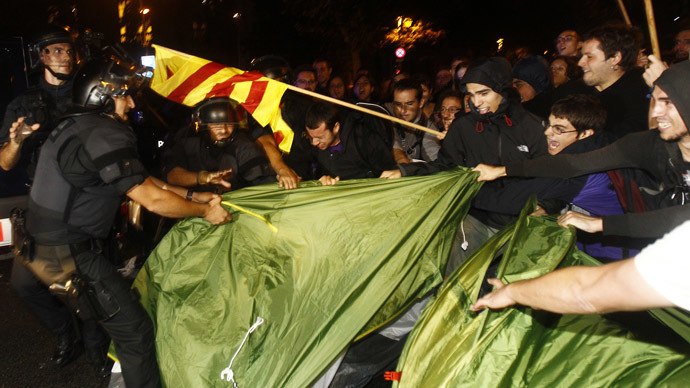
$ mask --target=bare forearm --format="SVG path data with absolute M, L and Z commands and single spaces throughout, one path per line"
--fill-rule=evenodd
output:
M 540 310 L 545 310 L 559 313 L 586 314 L 597 313 L 596 309 L 592 303 L 584 298 L 582 294 L 593 277 L 592 267 L 571 267 L 555 271 L 538 278 L 513 283 L 506 285 L 506 292 L 515 303 L 528 306 Z
M 171 191 L 160 188 L 152 179 L 156 179 L 151 177 L 128 192 L 127 195 L 132 199 L 138 202 L 148 210 L 165 217 L 175 218 L 196 217 L 203 217 L 208 209 L 209 205 L 187 201 L 181 196 Z
M 199 173 L 190 171 L 180 167 L 174 167 L 167 175 L 167 180 L 169 184 L 188 188 L 198 186 L 197 178 Z
M 157 178 L 151 176 L 150 178 L 153 183 L 160 188 L 164 190 L 168 190 L 181 197 L 186 198 L 187 192 L 190 191 L 186 188 L 167 183 Z
M 537 309 L 541 309 L 559 313 L 594 314 L 599 314 L 617 311 L 631 311 L 670 306 L 669 302 L 656 291 L 649 286 L 639 273 L 634 263 L 634 259 L 628 259 L 596 267 L 575 266 L 555 271 L 539 278 L 510 284 L 506 286 L 508 294 L 517 303 L 527 305 Z
M 402 150 L 395 148 L 393 150 L 393 154 L 396 164 L 400 164 L 411 163 L 411 161 L 410 160 Z
M 3 145 L 0 149 L 0 167 L 4 170 L 8 171 L 14 167 L 17 163 L 20 155 L 21 145 L 15 143 L 10 141 Z
M 281 154 L 276 145 L 275 141 L 272 136 L 268 135 L 263 135 L 256 140 L 257 145 L 263 150 L 273 169 L 277 172 L 284 168 L 287 168 L 287 166 L 284 162 Z

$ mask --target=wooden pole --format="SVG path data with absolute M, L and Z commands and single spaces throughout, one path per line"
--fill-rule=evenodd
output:
M 623 2 L 623 0 L 617 0 L 618 5 L 625 22 L 627 25 L 632 26 L 632 24 L 630 18 L 628 14 L 625 6 Z
M 645 7 L 650 38 L 653 53 L 657 58 L 661 60 L 661 54 L 658 40 L 654 14 L 653 8 L 651 0 L 645 0 Z
M 292 85 L 286 84 L 287 88 L 296 92 L 311 96 L 335 104 L 359 111 L 406 126 L 439 136 L 443 133 L 420 125 L 403 120 L 393 116 L 388 115 L 343 101 L 314 92 L 296 87 Z

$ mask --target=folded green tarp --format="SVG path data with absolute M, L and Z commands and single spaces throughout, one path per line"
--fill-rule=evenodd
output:
M 388 180 L 348 180 L 326 188 L 315 182 L 302 183 L 297 190 L 285 191 L 273 185 L 252 187 L 226 194 L 224 200 L 266 218 L 278 231 L 273 231 L 262 221 L 245 213 L 235 212 L 232 223 L 215 227 L 200 219 L 187 219 L 175 226 L 156 248 L 135 281 L 144 305 L 154 321 L 158 357 L 164 384 L 169 387 L 227 387 L 233 384 L 221 379 L 221 373 L 236 353 L 249 329 L 259 316 L 265 320 L 248 338 L 231 367 L 239 387 L 305 387 L 315 380 L 354 339 L 378 327 L 395 316 L 405 307 L 440 283 L 455 231 L 480 185 L 475 182 L 476 174 L 459 169 L 430 176 Z
M 574 248 L 574 231 L 559 227 L 549 218 L 527 216 L 524 210 L 519 220 L 496 235 L 452 275 L 423 313 L 409 337 L 397 368 L 402 373 L 397 387 L 661 387 L 690 387 L 690 347 L 682 337 L 689 327 L 687 316 L 680 310 L 659 310 L 652 313 L 680 335 L 671 332 L 671 340 L 651 341 L 618 322 L 599 315 L 560 315 L 519 306 L 497 311 L 486 310 L 476 314 L 468 309 L 477 298 L 489 264 L 495 256 L 499 256 L 498 277 L 507 282 L 536 277 L 552 270 L 558 266 L 581 265 L 598 265 L 597 261 Z M 498 255 L 506 243 L 505 251 Z M 650 318 L 653 324 L 662 325 Z

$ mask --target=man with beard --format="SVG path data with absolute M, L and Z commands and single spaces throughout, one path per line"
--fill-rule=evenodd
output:
M 275 175 L 263 153 L 240 127 L 247 125 L 246 112 L 240 105 L 226 98 L 213 98 L 200 102 L 193 113 L 193 128 L 181 131 L 176 137 L 173 147 L 166 154 L 167 182 L 178 186 L 206 191 L 226 191 L 239 189 L 244 187 L 277 181 Z

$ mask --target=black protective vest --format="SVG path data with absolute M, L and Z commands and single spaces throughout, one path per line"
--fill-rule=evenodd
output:
M 86 239 L 107 237 L 121 203 L 122 189 L 113 182 L 144 170 L 136 156 L 134 135 L 128 126 L 113 119 L 93 114 L 65 119 L 50 135 L 43 146 L 29 200 L 29 211 L 27 215 L 27 228 L 39 244 L 54 245 L 82 241 Z M 76 158 L 77 152 L 84 156 Z

